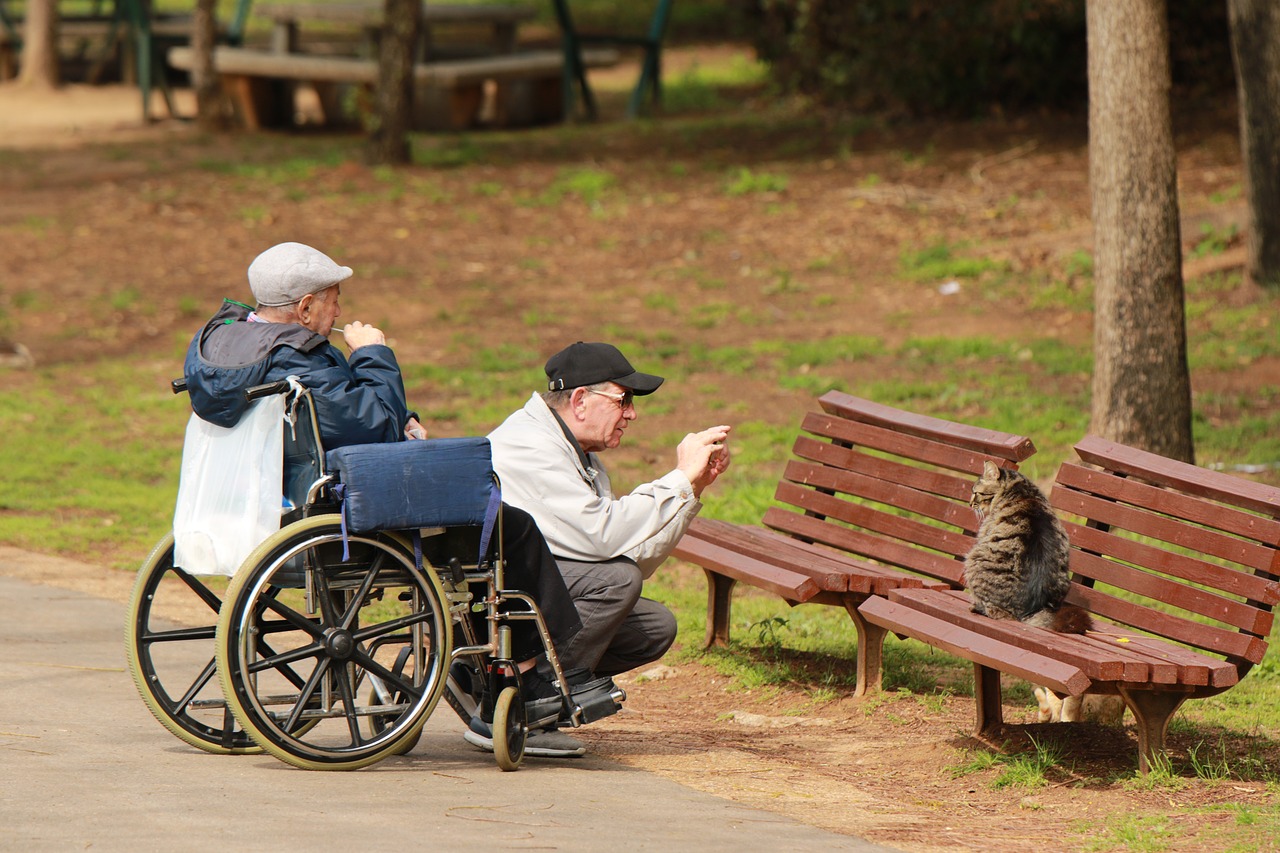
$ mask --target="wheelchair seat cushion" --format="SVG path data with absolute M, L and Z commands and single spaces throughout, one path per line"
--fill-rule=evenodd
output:
M 339 477 L 347 529 L 353 533 L 387 530 L 470 525 L 483 525 L 495 483 L 489 441 L 484 437 L 422 440 L 347 446 L 326 453 L 327 467 Z

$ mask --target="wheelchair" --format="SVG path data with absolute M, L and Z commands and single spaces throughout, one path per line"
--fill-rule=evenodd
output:
M 220 578 L 198 576 L 174 564 L 174 535 L 164 537 L 140 568 L 129 606 L 125 640 L 129 668 L 143 701 L 165 728 L 188 744 L 218 755 L 265 752 L 304 770 L 353 770 L 411 750 L 442 697 L 467 725 L 475 715 L 490 725 L 495 759 L 504 771 L 520 767 L 528 732 L 516 662 L 511 659 L 511 624 L 533 621 L 562 699 L 561 723 L 577 727 L 617 712 L 626 694 L 612 686 L 584 696 L 571 693 L 542 614 L 529 594 L 505 588 L 501 504 L 491 494 L 483 518 L 446 519 L 439 525 L 370 529 L 350 522 L 345 484 L 327 461 L 309 392 L 293 380 L 248 389 L 249 400 L 283 394 L 286 408 L 284 501 L 281 527 L 254 548 L 219 595 Z M 423 556 L 423 543 L 461 527 L 479 528 L 480 548 L 431 561 Z M 447 458 L 457 443 L 486 443 L 481 439 L 439 439 L 408 444 L 435 445 Z M 440 498 L 443 506 L 466 491 L 460 482 Z M 179 612 L 195 627 L 175 627 L 169 618 Z M 483 489 L 499 487 L 490 466 Z

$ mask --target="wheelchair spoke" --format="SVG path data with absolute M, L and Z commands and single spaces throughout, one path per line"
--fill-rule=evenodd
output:
M 163 631 L 147 631 L 140 637 L 140 641 L 147 645 L 160 643 L 198 641 L 211 641 L 215 635 L 215 625 L 201 627 L 185 628 Z
M 286 720 L 284 727 L 284 731 L 294 731 L 298 726 L 302 714 L 310 703 L 330 663 L 327 658 L 322 658 L 301 690 L 298 698 Z
M 379 663 L 361 648 L 353 654 L 352 658 L 366 670 L 368 674 L 376 676 L 384 682 L 392 685 L 416 699 L 421 695 L 422 691 L 409 682 L 404 680 L 404 675 L 398 675 Z
M 394 633 L 404 628 L 431 621 L 435 614 L 428 610 L 424 610 L 394 619 L 370 625 L 353 633 L 354 637 L 361 642 Z
M 215 615 L 219 612 L 222 602 L 221 598 L 216 595 L 203 583 L 197 577 L 192 575 L 180 567 L 173 566 L 172 571 L 204 602 Z
M 356 691 L 350 680 L 350 674 L 346 665 L 334 668 L 340 699 L 345 710 L 345 716 L 353 747 L 360 746 L 363 742 L 359 729 L 355 695 Z
M 186 708 L 207 685 L 216 672 L 216 662 L 212 657 L 201 671 L 183 696 L 173 705 L 179 712 Z
M 305 682 L 303 678 L 295 672 L 293 668 L 283 663 L 281 663 L 273 667 L 276 672 L 287 680 L 295 687 L 300 689 Z M 272 647 L 268 645 L 263 638 L 259 637 L 255 647 L 256 651 L 260 658 L 267 659 L 278 659 L 279 655 Z
M 315 658 L 323 661 L 327 660 L 323 652 L 323 646 L 317 643 L 267 657 L 248 663 L 246 668 L 248 673 L 255 674 L 270 670 L 286 671 L 286 665 L 310 658 Z
M 268 600 L 261 600 L 255 609 L 254 618 L 254 624 L 275 633 L 289 630 L 288 625 L 301 630 L 316 638 L 323 637 L 323 626 L 312 619 L 292 608 L 277 599 L 273 598 Z M 288 626 L 264 621 L 265 611 L 269 609 L 281 617 L 287 622 Z

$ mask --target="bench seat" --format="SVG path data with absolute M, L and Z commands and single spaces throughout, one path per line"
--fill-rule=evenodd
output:
M 419 108 L 419 129 L 463 129 L 476 123 L 485 84 L 492 83 L 512 90 L 522 84 L 548 89 L 540 99 L 536 93 L 523 93 L 537 105 L 515 104 L 513 95 L 498 98 L 508 115 L 499 123 L 516 124 L 559 119 L 542 109 L 559 109 L 564 61 L 562 50 L 542 50 L 415 64 L 414 69 L 415 99 Z M 242 123 L 251 130 L 292 124 L 292 88 L 280 83 L 308 83 L 318 88 L 328 121 L 337 114 L 336 85 L 350 84 L 368 88 L 377 84 L 378 60 L 369 58 L 276 52 L 220 45 L 214 48 L 214 69 L 235 101 Z M 191 47 L 181 46 L 169 49 L 167 59 L 174 68 L 190 71 L 195 63 Z M 587 61 L 593 68 L 617 64 L 619 56 L 615 50 L 592 51 Z M 438 115 L 443 99 L 447 116 Z

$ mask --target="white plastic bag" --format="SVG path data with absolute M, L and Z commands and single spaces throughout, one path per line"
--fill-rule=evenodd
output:
M 234 428 L 220 428 L 193 415 L 186 430 L 178 496 L 174 516 L 175 564 L 193 574 L 232 576 L 251 551 L 264 539 L 279 529 L 282 506 L 283 441 L 284 399 L 279 395 L 257 400 Z

